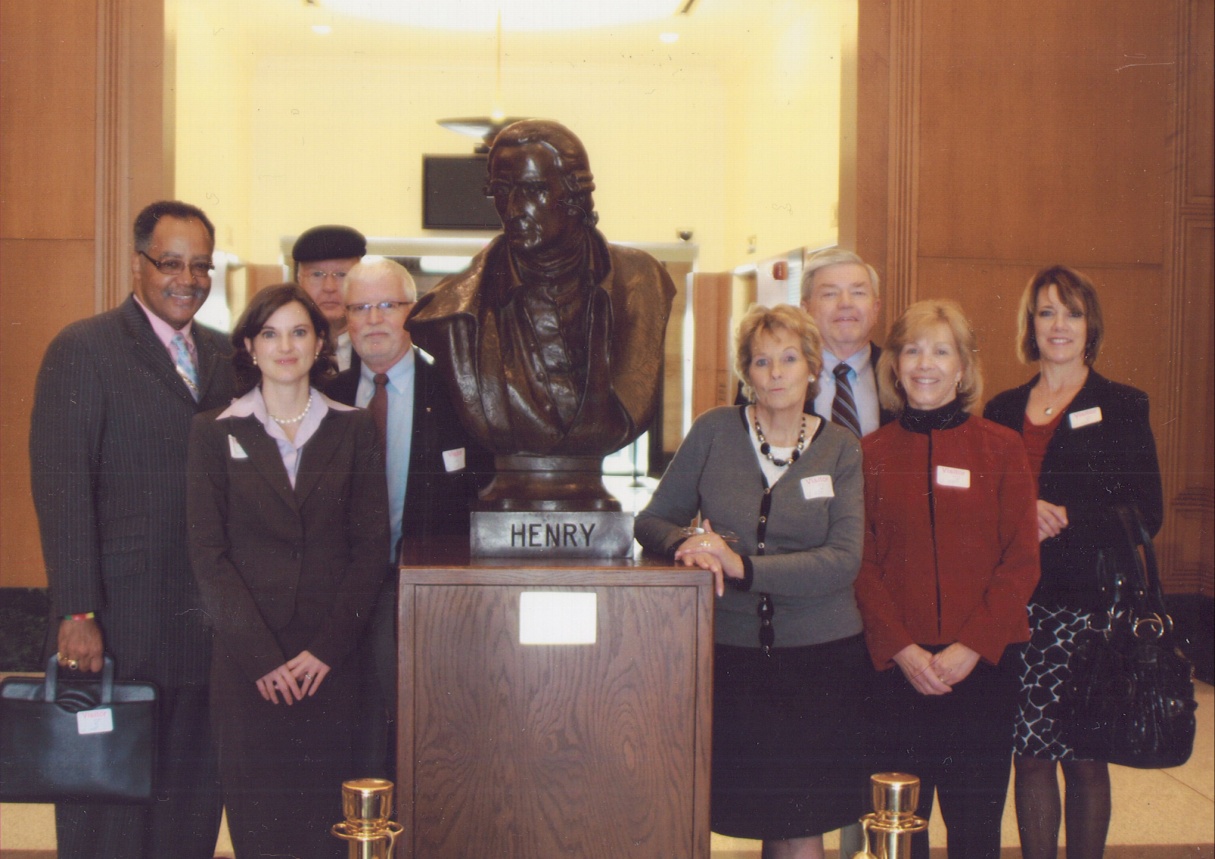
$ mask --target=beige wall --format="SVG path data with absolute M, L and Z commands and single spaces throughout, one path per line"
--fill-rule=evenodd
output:
M 838 196 L 840 23 L 832 3 L 797 4 L 798 11 L 778 17 L 761 2 L 747 27 L 692 30 L 670 47 L 657 42 L 658 27 L 617 33 L 505 34 L 501 103 L 507 114 L 552 117 L 570 126 L 587 144 L 598 186 L 595 197 L 605 235 L 618 241 L 674 241 L 677 229 L 694 228 L 702 269 L 726 269 L 748 261 L 746 237 L 756 236 L 758 258 L 835 235 L 834 214 Z M 473 142 L 439 127 L 436 119 L 487 114 L 494 98 L 494 35 L 427 33 L 339 22 L 330 36 L 314 35 L 297 16 L 289 26 L 266 28 L 228 0 L 178 0 L 177 194 L 205 207 L 219 226 L 221 245 L 256 263 L 276 260 L 280 237 L 326 221 L 350 223 L 370 235 L 419 236 L 421 229 L 421 155 L 469 152 Z

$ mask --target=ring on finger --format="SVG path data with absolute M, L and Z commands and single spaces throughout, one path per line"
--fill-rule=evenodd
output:
M 709 540 L 702 540 L 698 543 L 700 547 L 705 549 L 710 548 L 711 544 Z

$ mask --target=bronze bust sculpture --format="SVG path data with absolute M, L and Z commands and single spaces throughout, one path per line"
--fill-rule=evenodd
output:
M 597 229 L 592 194 L 595 187 L 584 146 L 570 130 L 553 121 L 527 120 L 508 125 L 496 138 L 489 154 L 487 189 L 503 222 L 503 230 L 463 273 L 447 277 L 417 303 L 406 324 L 415 342 L 433 355 L 452 392 L 463 423 L 496 456 L 497 476 L 482 498 L 490 509 L 547 509 L 546 502 L 585 503 L 588 509 L 617 509 L 598 476 L 603 456 L 628 444 L 646 430 L 657 409 L 665 327 L 675 290 L 668 273 L 656 259 L 641 251 L 608 244 Z

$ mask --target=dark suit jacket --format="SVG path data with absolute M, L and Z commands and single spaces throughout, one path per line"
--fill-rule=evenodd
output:
M 895 413 L 879 406 L 879 426 L 883 426 L 892 421 L 897 417 Z M 877 363 L 883 350 L 875 344 L 871 343 L 871 350 L 870 361 L 876 375 Z M 742 382 L 740 380 L 736 394 L 735 405 L 745 405 L 749 402 L 744 395 Z M 815 414 L 814 399 L 808 392 L 803 411 L 807 414 Z M 831 414 L 822 417 L 827 421 L 831 421 Z
M 1089 610 L 1101 609 L 1096 588 L 1096 555 L 1099 549 L 1125 540 L 1116 517 L 1111 516 L 1111 505 L 1124 502 L 1137 505 L 1149 531 L 1154 535 L 1161 527 L 1163 515 L 1162 489 L 1155 445 L 1149 422 L 1149 397 L 1137 389 L 1112 382 L 1093 371 L 1066 410 L 1048 446 L 1039 480 L 1038 498 L 1067 508 L 1069 526 L 1058 536 L 1040 543 L 1042 575 L 1034 601 Z M 1030 391 L 1038 379 L 1037 375 L 1026 384 L 997 395 L 987 405 L 984 416 L 1021 433 Z M 1069 415 L 1099 407 L 1102 420 L 1073 430 Z
M 227 403 L 234 392 L 228 344 L 223 335 L 195 324 L 193 331 L 198 354 L 201 401 L 195 402 L 140 307 L 129 297 L 119 308 L 67 326 L 49 345 L 38 374 L 30 433 L 31 478 L 51 596 L 50 650 L 54 650 L 59 620 L 68 613 L 96 611 L 106 650 L 114 656 L 120 677 L 151 680 L 165 688 L 206 681 L 211 636 L 202 617 L 186 548 L 186 451 L 190 423 L 196 412 Z
M 330 410 L 303 448 L 296 484 L 293 490 L 276 444 L 255 416 L 218 418 L 220 409 L 196 417 L 190 438 L 188 503 L 191 559 L 205 610 L 220 642 L 252 683 L 305 649 L 336 670 L 357 644 L 385 574 L 387 547 L 387 503 L 382 460 L 373 422 L 367 412 Z
M 444 383 L 430 355 L 415 347 L 415 369 L 413 421 L 408 480 L 402 527 L 402 541 L 421 540 L 444 535 L 468 536 L 470 527 L 469 506 L 493 474 L 493 457 L 472 438 L 461 424 Z M 341 373 L 327 386 L 326 393 L 335 400 L 350 405 L 355 405 L 360 370 L 353 367 Z M 466 468 L 462 471 L 448 472 L 442 452 L 462 447 L 465 451 Z

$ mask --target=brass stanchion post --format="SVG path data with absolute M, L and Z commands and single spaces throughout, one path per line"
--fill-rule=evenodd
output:
M 391 859 L 396 839 L 403 831 L 401 825 L 390 819 L 392 809 L 394 788 L 393 782 L 382 779 L 357 779 L 344 782 L 342 786 L 342 803 L 345 820 L 332 826 L 331 831 L 333 835 L 348 842 L 348 859 Z
M 854 855 L 854 859 L 910 859 L 912 834 L 927 829 L 927 821 L 914 815 L 919 798 L 920 780 L 916 776 L 900 773 L 880 773 L 871 776 L 871 795 L 875 811 L 860 818 L 864 834 L 865 849 Z

